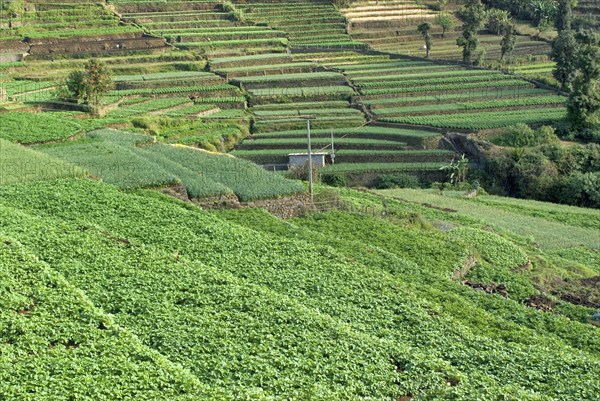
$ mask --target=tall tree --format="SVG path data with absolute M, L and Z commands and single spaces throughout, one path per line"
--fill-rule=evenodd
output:
M 574 31 L 570 29 L 566 29 L 561 31 L 553 43 L 553 50 L 552 55 L 553 59 L 556 63 L 553 73 L 554 78 L 561 84 L 561 88 L 566 91 L 570 90 L 576 75 L 576 68 L 575 61 L 578 50 L 577 51 L 578 45 Z
M 572 21 L 572 0 L 558 0 L 558 7 L 557 14 L 555 22 L 555 27 L 559 33 L 565 30 L 570 30 Z
M 510 23 L 503 26 L 502 31 L 503 29 L 502 35 L 503 34 L 501 41 L 501 55 L 500 60 L 504 59 L 505 55 L 512 53 L 515 47 L 516 41 L 516 30 L 514 24 Z
M 432 45 L 432 39 L 431 34 L 430 32 L 432 27 L 430 23 L 426 22 L 424 22 L 419 25 L 418 25 L 417 29 L 422 35 L 425 41 L 426 57 L 427 58 L 429 58 Z
M 438 6 L 440 11 L 445 11 L 449 0 L 438 0 Z
M 491 9 L 488 13 L 488 17 L 486 26 L 488 31 L 497 35 L 501 35 L 503 32 L 503 27 L 511 22 L 511 17 L 509 12 L 505 10 L 495 9 Z
M 104 64 L 94 59 L 90 59 L 85 65 L 83 71 L 74 71 L 69 74 L 65 82 L 67 90 L 70 96 L 80 102 L 87 104 L 92 107 L 96 107 L 99 103 L 100 97 L 113 88 L 113 81 L 110 72 Z
M 14 17 L 15 17 L 23 12 L 24 4 L 23 0 L 7 0 L 9 1 L 4 1 L 0 2 L 0 10 L 7 13 L 9 17 L 13 18 Z
M 553 72 L 554 77 L 560 82 L 562 90 L 570 90 L 576 74 L 575 60 L 577 55 L 577 41 L 575 37 L 575 33 L 572 29 L 572 7 L 576 4 L 576 0 L 558 0 L 558 10 L 555 22 L 555 26 L 559 34 L 553 42 L 553 58 L 556 62 L 556 66 Z
M 599 122 L 596 114 L 600 109 L 600 90 L 597 85 L 600 79 L 600 40 L 597 34 L 590 30 L 579 31 L 576 35 L 576 39 L 579 44 L 575 60 L 576 76 L 573 82 L 573 89 L 570 94 L 567 106 L 568 118 L 575 130 L 582 132 L 592 127 L 598 129 Z
M 479 41 L 477 33 L 481 29 L 486 17 L 485 7 L 480 0 L 467 0 L 465 5 L 461 11 L 461 15 L 464 22 L 462 35 L 457 40 L 457 45 L 463 47 L 463 62 L 466 64 L 470 64 L 473 53 L 476 51 L 479 45 Z

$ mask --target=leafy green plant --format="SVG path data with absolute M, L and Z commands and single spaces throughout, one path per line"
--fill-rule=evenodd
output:
M 450 164 L 445 166 L 439 169 L 448 172 L 448 176 L 451 183 L 455 185 L 458 185 L 465 182 L 469 166 L 469 161 L 463 153 L 458 160 L 453 160 Z
M 379 176 L 376 181 L 375 186 L 378 189 L 403 188 L 420 188 L 420 182 L 418 178 L 412 175 L 398 173 L 396 174 L 388 174 Z
M 504 146 L 520 147 L 527 146 L 538 146 L 544 144 L 557 143 L 559 140 L 553 128 L 548 126 L 541 127 L 535 130 L 524 124 L 520 124 L 505 128 L 501 134 L 493 139 L 493 143 Z
M 0 138 L 23 144 L 28 144 L 41 143 L 51 141 L 63 140 L 74 136 L 83 128 L 80 120 L 73 118 L 74 113 L 34 113 L 12 112 L 2 113 L 0 128 Z

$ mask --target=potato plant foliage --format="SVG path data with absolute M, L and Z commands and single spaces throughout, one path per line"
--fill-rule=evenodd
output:
M 470 252 L 462 240 L 412 222 L 406 204 L 394 203 L 395 220 L 344 212 L 330 213 L 284 222 L 258 211 L 209 213 L 151 192 L 123 193 L 106 184 L 79 179 L 5 186 L 0 194 L 1 236 L 20 242 L 75 287 L 80 288 L 95 306 L 111 316 L 116 324 L 131 331 L 143 345 L 189 371 L 210 392 L 207 399 L 392 400 L 407 394 L 423 400 L 446 399 L 593 400 L 600 390 L 596 378 L 600 368 L 600 336 L 596 328 L 578 319 L 578 315 L 547 314 L 522 305 L 521 300 L 480 293 L 451 280 L 450 275 L 462 266 Z M 35 377 L 23 376 L 30 387 L 39 388 Z M 358 195 L 354 201 L 373 204 L 373 199 Z
M 0 302 L 0 398 L 10 400 L 40 400 L 63 399 L 68 396 L 73 399 L 120 400 L 192 400 L 201 394 L 210 394 L 196 378 L 155 351 L 145 346 L 128 330 L 116 324 L 112 318 L 92 304 L 87 296 L 29 250 L 11 238 L 0 236 L 0 281 L 2 285 Z

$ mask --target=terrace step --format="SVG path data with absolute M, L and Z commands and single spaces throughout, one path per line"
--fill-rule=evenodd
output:
M 289 118 L 291 119 L 276 121 L 274 120 L 257 122 L 253 127 L 253 133 L 266 133 L 284 130 L 292 130 L 306 128 L 306 122 L 297 118 Z M 345 116 L 339 117 L 331 116 L 333 117 L 326 116 L 320 117 L 311 124 L 311 127 L 315 129 L 321 129 L 347 127 L 351 128 L 365 124 L 365 120 L 360 116 L 349 118 Z
M 52 58 L 57 55 L 72 55 L 116 53 L 122 52 L 141 51 L 165 51 L 169 48 L 163 39 L 148 36 L 134 38 L 91 41 L 91 40 L 82 41 L 70 39 L 56 40 L 49 42 L 40 41 L 32 45 L 30 49 L 30 55 L 35 58 Z
M 135 13 L 141 13 L 162 12 L 165 8 L 165 1 L 141 1 L 139 2 L 116 3 L 120 13 L 128 14 Z M 211 2 L 180 1 L 179 1 L 169 0 L 168 9 L 171 12 L 178 11 L 201 10 L 207 11 L 210 10 L 218 10 L 218 4 Z
M 234 48 L 230 46 L 222 46 L 224 47 L 202 48 L 189 47 L 192 49 L 201 53 L 209 59 L 214 59 L 239 57 L 245 56 L 249 54 L 254 55 L 270 54 L 285 51 L 285 46 L 273 47 L 274 46 L 268 47 L 254 46 Z
M 336 150 L 335 160 L 336 164 L 378 163 L 434 163 L 447 164 L 457 155 L 453 152 L 433 151 L 421 150 L 423 151 L 405 150 L 388 151 L 386 150 L 366 150 L 345 149 L 341 150 Z M 288 153 L 301 153 L 307 151 L 301 147 L 296 148 L 282 149 L 278 152 L 270 149 L 266 150 L 237 150 L 232 153 L 235 155 L 254 162 L 258 164 L 288 164 Z M 331 150 L 326 148 L 321 151 L 329 152 Z
M 216 69 L 213 71 L 227 79 L 233 79 L 241 77 L 245 77 L 265 75 L 271 75 L 296 73 L 302 73 L 317 72 L 320 68 L 317 64 L 305 62 L 296 62 L 298 63 L 280 64 L 261 66 L 255 66 L 235 68 Z
M 283 74 L 269 76 L 265 76 L 243 77 L 237 78 L 232 81 L 235 85 L 251 90 L 258 89 L 266 89 L 274 87 L 278 89 L 285 88 L 295 88 L 305 86 L 310 86 L 314 87 L 319 86 L 323 87 L 334 86 L 343 86 L 347 84 L 346 78 L 341 74 L 333 72 L 321 72 L 317 73 Z
M 402 142 L 379 140 L 355 140 L 351 138 L 338 139 L 334 139 L 335 147 L 340 150 L 394 150 L 398 151 L 405 150 L 406 144 Z M 296 140 L 267 140 L 253 139 L 253 137 L 249 137 L 240 145 L 235 150 L 273 150 L 302 149 L 306 147 L 306 141 L 303 137 Z M 315 137 L 312 144 L 315 150 L 331 145 L 331 139 L 327 138 L 319 139 Z

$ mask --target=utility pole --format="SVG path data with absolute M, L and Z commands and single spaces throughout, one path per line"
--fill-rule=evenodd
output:
M 309 189 L 310 203 L 311 209 L 314 208 L 314 201 L 313 178 L 313 163 L 312 158 L 311 135 L 311 120 L 316 118 L 314 115 L 302 115 L 299 117 L 306 119 L 307 123 L 307 140 L 308 162 L 308 173 Z
M 335 162 L 335 155 L 334 138 L 334 131 L 332 127 L 331 132 L 331 149 L 332 153 L 331 154 L 331 159 L 333 165 Z

